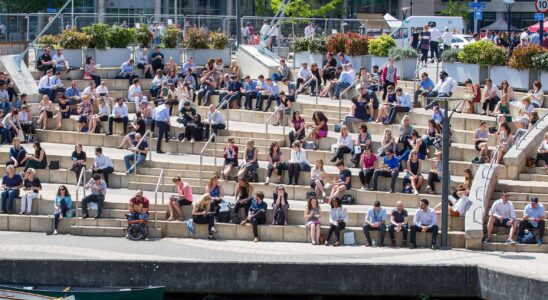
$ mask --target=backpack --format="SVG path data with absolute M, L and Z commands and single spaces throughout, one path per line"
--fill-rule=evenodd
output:
M 286 217 L 282 208 L 281 207 L 277 207 L 275 210 L 274 215 L 274 225 L 284 225 L 285 223 Z
M 240 224 L 242 220 L 241 219 L 238 213 L 236 213 L 232 216 L 231 223 L 236 224 Z
M 231 204 L 223 201 L 219 204 L 220 208 L 218 218 L 219 218 L 219 222 L 224 223 L 229 223 L 231 220 Z
M 536 239 L 535 235 L 533 231 L 525 230 L 523 234 L 523 235 L 518 237 L 518 243 L 523 244 L 534 244 L 536 243 Z
M 485 163 L 485 162 L 481 156 L 477 156 L 473 158 L 471 162 L 474 164 L 481 164 Z
M 257 171 L 247 171 L 245 175 L 246 180 L 249 182 L 258 182 L 258 175 Z
M 341 199 L 341 203 L 345 205 L 349 205 L 354 204 L 354 200 L 353 196 L 349 194 L 344 194 L 346 195 L 343 195 Z

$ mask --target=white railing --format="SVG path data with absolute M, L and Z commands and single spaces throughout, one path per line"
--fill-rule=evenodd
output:
M 212 133 L 203 147 L 200 152 L 200 180 L 202 180 L 203 166 L 203 155 L 205 151 L 213 139 L 215 139 L 216 135 L 215 133 Z M 214 164 L 216 167 L 217 163 L 217 153 L 216 155 L 217 147 L 217 142 L 214 142 L 214 151 L 213 155 L 214 159 Z
M 142 154 L 136 152 L 139 147 L 141 144 L 146 138 L 151 136 L 151 131 L 149 130 L 147 130 L 143 136 L 142 136 L 140 141 L 137 143 L 135 147 L 133 147 L 134 155 L 134 161 L 133 166 L 132 164 L 134 177 L 135 179 L 137 175 L 137 156 Z M 152 150 L 151 152 L 149 148 L 147 155 L 151 155 L 149 157 L 149 160 L 152 160 Z M 146 157 L 145 155 L 145 159 L 146 161 Z
M 85 174 L 86 168 L 82 168 L 80 172 L 78 180 L 76 185 L 75 200 L 75 206 L 74 204 L 75 210 L 75 214 L 77 225 L 78 227 L 79 225 L 79 215 L 78 211 L 79 211 L 78 205 L 79 201 L 79 190 L 81 185 L 83 189 L 83 195 L 85 198 Z
M 164 170 L 162 167 L 155 189 L 155 197 L 154 208 L 155 212 L 154 221 L 154 227 L 156 230 L 157 226 L 157 219 L 158 211 L 157 207 L 158 201 L 158 192 L 160 185 L 164 186 Z M 162 204 L 164 204 L 164 188 L 162 188 Z

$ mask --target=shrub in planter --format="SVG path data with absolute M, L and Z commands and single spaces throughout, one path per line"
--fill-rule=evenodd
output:
M 458 53 L 462 50 L 458 49 L 447 49 L 449 50 L 444 50 L 441 56 L 442 61 L 444 62 L 453 63 L 458 62 Z
M 308 40 L 310 40 L 308 47 L 308 51 L 312 52 L 313 53 L 326 53 L 327 51 L 326 43 L 327 43 L 325 38 L 313 38 Z
M 341 52 L 345 53 L 345 44 L 347 39 L 347 35 L 343 33 L 337 33 L 339 34 L 332 35 L 327 38 L 326 45 L 327 50 L 335 54 Z
M 186 33 L 183 41 L 183 45 L 185 48 L 198 49 L 207 49 L 208 47 L 208 37 L 207 33 L 203 30 L 199 28 L 189 28 Z
M 345 53 L 348 55 L 352 56 L 356 56 L 367 55 L 368 53 L 368 47 L 369 39 L 367 36 L 354 33 L 349 33 L 348 32 L 347 37 L 345 44 Z
M 298 38 L 293 40 L 292 45 L 294 52 L 300 52 L 309 51 L 309 47 L 311 40 L 312 39 L 304 38 Z
M 461 51 L 457 55 L 459 61 L 470 64 L 478 64 L 482 66 L 498 66 L 505 65 L 506 61 L 506 49 L 502 47 L 495 46 L 492 42 L 483 40 L 476 42 L 465 45 Z
M 512 55 L 508 63 L 508 66 L 514 69 L 520 70 L 531 69 L 533 68 L 533 63 L 532 58 L 537 55 L 541 54 L 545 51 L 543 48 L 537 45 L 531 45 L 524 47 L 518 47 L 513 50 Z
M 224 49 L 227 47 L 228 43 L 228 36 L 226 33 L 218 32 L 210 32 L 209 36 L 210 40 L 210 45 L 212 49 Z
M 87 48 L 105 49 L 107 48 L 109 39 L 109 25 L 102 23 L 98 23 L 82 28 L 83 32 L 87 34 L 92 38 Z
M 126 28 L 119 26 L 113 26 L 109 28 L 108 39 L 108 44 L 110 48 L 125 48 L 131 43 L 135 41 L 135 32 L 133 28 Z
M 168 26 L 163 36 L 162 37 L 162 43 L 165 49 L 166 48 L 176 48 L 178 43 L 178 38 L 182 31 L 178 28 L 175 26 Z
M 544 71 L 548 71 L 548 51 L 545 51 L 536 55 L 535 55 L 531 58 L 533 69 Z
M 60 40 L 59 45 L 64 49 L 80 49 L 88 46 L 92 38 L 87 34 L 83 32 L 79 32 L 75 30 L 64 30 L 60 35 Z
M 141 48 L 145 48 L 149 46 L 153 38 L 153 34 L 150 32 L 146 26 L 141 26 L 140 28 L 136 28 L 135 31 L 135 38 Z
M 408 48 L 400 48 L 394 47 L 389 49 L 388 54 L 389 57 L 394 59 L 399 60 L 406 58 L 417 58 L 418 54 L 416 50 Z
M 44 35 L 40 37 L 37 43 L 37 45 L 41 48 L 51 47 L 54 48 L 58 46 L 60 42 L 60 36 L 58 35 L 51 35 L 47 34 L 49 35 Z
M 370 55 L 379 56 L 384 56 L 384 57 L 388 56 L 388 52 L 390 48 L 395 47 L 396 47 L 396 43 L 394 39 L 391 37 L 387 35 L 382 35 L 378 37 L 369 41 L 369 53 Z

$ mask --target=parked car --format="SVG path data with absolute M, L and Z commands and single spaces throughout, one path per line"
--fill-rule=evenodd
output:
M 470 35 L 455 34 L 453 36 L 451 48 L 454 49 L 461 49 L 466 45 L 472 42 L 473 41 L 473 37 Z

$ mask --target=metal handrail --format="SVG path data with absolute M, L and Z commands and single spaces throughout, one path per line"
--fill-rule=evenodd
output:
M 419 74 L 420 70 L 421 70 L 426 67 L 424 65 L 420 65 L 419 60 L 417 60 L 417 65 L 418 63 L 419 67 L 415 69 L 414 75 L 413 86 L 413 96 L 415 99 L 415 94 L 417 90 L 417 83 L 419 80 Z
M 308 79 L 305 83 L 304 82 L 301 86 L 296 92 L 296 94 L 301 93 L 303 89 L 307 87 L 308 85 L 309 87 L 309 84 L 315 77 L 313 74 L 310 79 Z
M 226 104 L 227 108 L 226 107 L 227 112 L 226 123 L 226 129 L 229 130 L 229 124 L 230 120 L 229 115 L 230 108 L 229 107 L 228 99 L 226 99 L 221 102 L 218 107 L 211 115 L 212 116 L 218 112 L 220 112 L 222 107 Z M 208 117 L 208 121 L 210 122 L 211 125 L 211 119 L 212 118 Z
M 85 198 L 85 173 L 86 169 L 84 168 L 82 168 L 76 185 L 75 200 L 75 206 L 76 218 L 77 226 L 79 226 L 79 220 L 78 216 L 79 216 L 78 210 L 79 192 L 79 188 L 81 184 L 83 188 L 83 195 Z
M 268 140 L 269 136 L 268 129 L 270 121 L 278 112 L 283 106 L 284 105 L 279 105 L 271 114 L 265 121 L 265 146 L 268 150 Z M 284 126 L 284 135 L 285 133 L 285 123 Z M 284 113 L 283 115 L 285 115 Z
M 490 178 L 489 179 L 489 175 L 494 165 L 499 152 L 501 148 L 497 146 L 497 147 L 492 157 L 489 165 L 487 174 L 485 176 L 482 174 L 483 178 L 484 176 L 484 181 L 482 189 L 483 189 L 482 201 L 485 201 L 485 199 L 487 196 L 487 184 Z M 477 195 L 477 191 L 479 190 L 476 190 L 476 197 Z
M 352 88 L 356 85 L 356 83 L 360 81 L 359 77 L 358 79 L 357 77 L 346 89 L 341 92 L 338 100 L 339 100 L 339 112 L 338 118 L 339 116 L 339 121 L 342 121 L 342 101 L 343 97 L 341 97 L 345 94 Z
M 138 149 L 138 148 L 148 135 L 149 138 L 151 134 L 151 130 L 147 130 L 143 136 L 142 135 L 141 139 L 133 149 Z M 137 152 L 134 152 L 134 161 L 133 166 L 132 164 L 134 177 L 136 180 L 137 172 Z M 152 151 L 148 151 L 147 155 L 150 154 L 150 160 L 152 160 Z M 145 159 L 146 161 L 146 157 L 145 155 Z
M 537 127 L 548 115 L 548 113 L 545 113 L 538 121 L 517 141 L 516 142 L 515 146 L 517 150 L 521 150 L 519 148 L 523 140 L 525 140 L 525 137 L 531 132 L 535 129 L 537 129 Z
M 155 200 L 154 207 L 155 211 L 154 222 L 154 227 L 156 230 L 157 226 L 157 213 L 158 215 L 157 202 L 158 196 L 157 196 L 160 184 L 164 185 L 164 170 L 162 167 L 155 189 Z M 162 204 L 164 204 L 164 189 L 162 189 Z
M 203 154 L 206 149 L 214 138 L 216 137 L 216 133 L 212 133 L 203 147 L 200 152 L 200 180 L 202 179 L 203 165 Z M 214 146 L 214 164 L 216 167 L 217 163 L 217 157 L 216 152 L 217 148 L 217 144 L 215 141 Z

